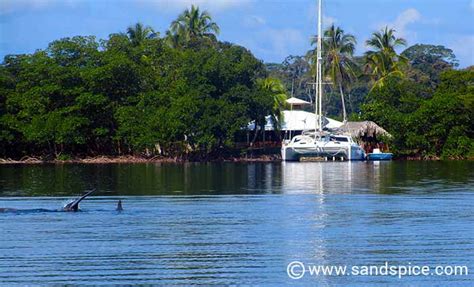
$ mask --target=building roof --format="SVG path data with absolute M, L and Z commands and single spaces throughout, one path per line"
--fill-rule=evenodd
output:
M 340 130 L 344 132 L 350 133 L 353 138 L 371 137 L 373 138 L 381 135 L 390 137 L 391 136 L 386 130 L 379 126 L 375 122 L 369 121 L 363 121 L 359 122 L 348 122 L 341 126 Z
M 287 98 L 286 103 L 292 106 L 296 106 L 311 105 L 311 103 L 295 97 L 292 97 L 288 99 Z
M 298 110 L 284 110 L 283 113 L 283 121 L 280 129 L 284 131 L 289 130 L 303 131 L 306 130 L 314 130 L 316 126 L 316 122 L 318 118 L 314 113 Z M 322 122 L 325 128 L 333 129 L 341 127 L 343 123 L 323 116 Z M 265 130 L 269 131 L 273 129 L 273 123 L 270 116 L 266 116 L 266 121 Z M 247 129 L 253 130 L 255 126 L 253 121 L 247 125 Z

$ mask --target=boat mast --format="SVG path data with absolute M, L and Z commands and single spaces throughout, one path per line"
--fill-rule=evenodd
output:
M 317 128 L 321 133 L 322 129 L 322 0 L 318 0 L 318 18 L 317 51 L 317 68 L 316 72 L 317 84 L 317 94 L 318 104 L 315 105 L 316 109 L 315 112 L 318 117 Z
M 316 139 L 316 131 L 322 132 L 323 128 L 322 115 L 322 111 L 321 111 L 323 91 L 322 76 L 322 65 L 323 59 L 321 55 L 323 49 L 322 20 L 322 11 L 321 13 L 322 0 L 318 0 L 318 44 L 316 48 L 316 96 L 314 100 L 314 112 L 317 117 L 315 131 L 314 135 Z

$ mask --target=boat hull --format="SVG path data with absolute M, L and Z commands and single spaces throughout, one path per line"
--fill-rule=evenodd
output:
M 391 160 L 393 156 L 393 154 L 391 153 L 370 153 L 367 155 L 367 159 L 372 161 L 387 160 Z
M 328 160 L 336 159 L 345 160 L 365 160 L 365 153 L 362 148 L 357 145 L 350 145 L 352 146 L 340 147 L 331 147 L 327 146 L 321 147 L 316 146 L 300 147 L 284 146 L 281 150 L 282 156 L 282 160 L 287 161 L 299 161 L 303 157 L 319 157 L 324 158 Z

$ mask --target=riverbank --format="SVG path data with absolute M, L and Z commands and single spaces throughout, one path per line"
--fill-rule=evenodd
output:
M 79 158 L 67 159 L 45 159 L 34 157 L 24 157 L 18 160 L 8 158 L 6 159 L 0 159 L 0 164 L 99 164 L 132 163 L 173 163 L 196 162 L 281 162 L 281 157 L 277 154 L 273 155 L 261 155 L 249 157 L 239 157 L 217 158 L 205 160 L 192 160 L 174 157 L 175 158 L 167 157 L 153 157 L 149 158 L 137 156 L 103 156 Z
M 281 162 L 282 160 L 280 154 L 254 154 L 250 156 L 236 157 L 231 156 L 225 157 L 206 158 L 194 159 L 175 157 L 162 157 L 164 156 L 146 157 L 129 155 L 119 156 L 105 156 L 87 157 L 81 158 L 79 157 L 67 159 L 56 159 L 36 157 L 24 157 L 18 160 L 7 158 L 0 158 L 0 165 L 5 164 L 96 164 L 145 163 L 175 163 L 198 162 Z M 437 161 L 444 160 L 440 157 L 434 156 L 403 156 L 395 157 L 394 160 L 415 161 Z M 447 160 L 474 160 L 474 158 L 469 158 L 465 159 L 459 158 L 451 158 Z

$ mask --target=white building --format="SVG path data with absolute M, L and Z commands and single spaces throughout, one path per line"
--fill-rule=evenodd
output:
M 293 131 L 301 133 L 301 132 L 311 130 L 315 130 L 318 118 L 313 112 L 308 112 L 301 109 L 312 104 L 308 102 L 297 98 L 292 97 L 285 101 L 290 106 L 290 110 L 283 110 L 283 120 L 281 126 L 281 131 L 286 132 Z M 333 129 L 341 127 L 343 123 L 323 116 L 322 123 L 325 128 Z M 266 120 L 265 131 L 274 131 L 274 126 L 271 117 L 267 115 Z M 248 130 L 254 130 L 255 126 L 254 122 L 250 122 L 247 127 Z
M 283 110 L 283 121 L 281 125 L 281 131 L 297 131 L 301 132 L 304 131 L 315 130 L 318 118 L 314 113 L 309 112 L 301 110 Z M 322 121 L 325 128 L 333 129 L 341 127 L 343 123 L 339 121 L 325 117 L 323 117 Z M 274 131 L 274 126 L 271 117 L 267 115 L 266 120 L 265 131 Z M 254 130 L 255 126 L 255 122 L 250 122 L 247 127 L 248 130 Z

